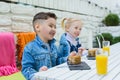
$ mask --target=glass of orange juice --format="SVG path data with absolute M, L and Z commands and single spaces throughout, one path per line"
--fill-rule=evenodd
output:
M 102 50 L 103 48 L 103 53 L 107 53 L 108 57 L 110 54 L 110 41 L 103 41 L 102 43 L 103 47 Z
M 108 60 L 108 56 L 104 54 L 103 53 L 102 49 L 100 50 L 101 49 L 97 49 L 100 51 L 97 51 L 96 56 L 96 66 L 97 74 L 102 75 L 108 74 L 107 73 L 107 68 Z

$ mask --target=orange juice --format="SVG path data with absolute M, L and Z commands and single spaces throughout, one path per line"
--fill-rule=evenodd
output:
M 108 46 L 103 46 L 103 54 L 106 50 L 108 53 L 109 56 L 110 54 L 110 47 Z
M 96 58 L 96 65 L 97 73 L 100 74 L 107 74 L 107 69 L 108 57 L 105 55 L 97 55 Z

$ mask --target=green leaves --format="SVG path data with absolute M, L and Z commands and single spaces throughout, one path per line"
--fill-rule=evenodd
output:
M 118 26 L 119 24 L 119 18 L 117 14 L 113 14 L 111 13 L 109 14 L 108 14 L 102 22 L 107 26 Z

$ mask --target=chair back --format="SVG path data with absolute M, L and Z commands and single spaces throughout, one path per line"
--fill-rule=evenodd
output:
M 18 72 L 18 70 L 16 66 L 15 53 L 15 47 L 14 34 L 10 32 L 0 32 L 0 76 L 9 75 L 13 73 Z
M 16 44 L 17 42 L 17 48 L 16 46 L 17 50 L 17 61 L 18 69 L 21 70 L 22 64 L 21 66 L 22 57 L 24 49 L 24 48 L 26 45 L 27 44 L 31 41 L 34 40 L 35 36 L 36 36 L 35 32 L 18 32 L 20 33 L 16 33 L 17 40 Z

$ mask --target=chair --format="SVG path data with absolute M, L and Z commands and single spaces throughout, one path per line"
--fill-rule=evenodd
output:
M 0 77 L 0 80 L 26 80 L 23 76 L 21 72 L 19 72 L 21 71 L 17 72 L 7 76 L 4 76 Z
M 21 65 L 22 56 L 25 45 L 34 39 L 36 34 L 34 33 L 36 32 L 19 32 L 21 33 L 16 33 L 17 41 L 17 64 L 20 71 L 22 66 Z
M 15 54 L 15 47 L 14 34 L 10 32 L 0 32 L 0 80 L 25 80 L 25 79 L 21 72 L 17 69 L 16 65 Z

